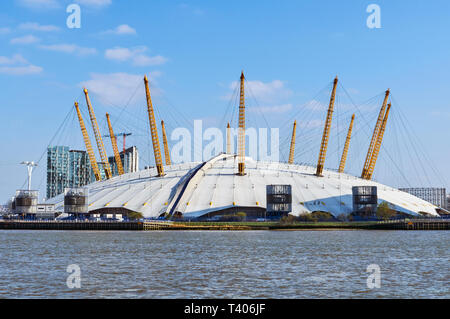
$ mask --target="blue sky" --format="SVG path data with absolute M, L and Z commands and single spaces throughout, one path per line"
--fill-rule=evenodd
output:
M 2 156 L 0 160 L 0 203 L 5 201 L 24 183 L 26 170 L 17 163 L 26 160 L 38 160 L 70 110 L 75 99 L 82 100 L 82 86 L 90 88 L 100 125 L 104 128 L 104 112 L 110 112 L 118 130 L 136 130 L 129 143 L 138 144 L 148 164 L 152 164 L 150 153 L 144 150 L 148 145 L 140 117 L 145 120 L 145 103 L 141 81 L 144 74 L 149 74 L 158 114 L 167 121 L 169 130 L 181 125 L 170 121 L 173 106 L 190 122 L 199 118 L 211 125 L 221 125 L 233 93 L 232 87 L 243 68 L 254 95 L 253 107 L 260 108 L 253 123 L 267 122 L 272 127 L 279 127 L 287 137 L 291 128 L 281 125 L 301 112 L 300 108 L 339 75 L 340 82 L 356 104 L 378 96 L 373 103 L 379 108 L 380 95 L 389 87 L 395 99 L 393 109 L 402 109 L 395 122 L 400 128 L 387 129 L 386 154 L 380 154 L 379 180 L 395 186 L 409 186 L 394 177 L 386 167 L 395 166 L 407 176 L 411 186 L 431 185 L 449 187 L 448 159 L 450 155 L 448 144 L 450 114 L 448 94 L 450 58 L 450 44 L 448 40 L 450 3 L 445 1 L 185 1 L 65 0 L 6 0 L 0 2 L 0 83 L 2 95 L 0 122 Z M 71 118 L 62 141 L 77 149 L 83 147 L 78 125 Z M 68 29 L 66 7 L 73 2 L 80 4 L 82 24 L 80 29 Z M 370 29 L 366 27 L 367 7 L 372 2 L 381 7 L 381 29 Z M 45 156 L 33 180 L 40 186 L 45 185 Z M 399 148 L 417 137 L 420 142 L 420 151 L 408 148 L 400 152 Z M 401 126 L 404 114 L 415 137 L 402 133 Z M 297 161 L 314 162 L 319 149 Z M 376 117 L 377 108 L 367 112 L 367 121 Z M 359 147 L 365 152 L 370 138 L 366 137 Z M 354 165 L 356 175 L 362 164 L 359 156 Z M 410 165 L 418 151 L 416 167 Z M 325 91 L 321 101 L 326 102 L 329 91 Z M 374 127 L 367 127 L 367 136 Z M 125 113 L 120 110 L 127 105 Z

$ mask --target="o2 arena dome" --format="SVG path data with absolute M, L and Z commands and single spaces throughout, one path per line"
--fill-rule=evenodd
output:
M 350 125 L 339 169 L 335 171 L 324 169 L 338 78 L 335 79 L 328 109 L 317 166 L 293 165 L 296 123 L 293 130 L 289 159 L 288 163 L 258 161 L 245 156 L 245 112 L 244 77 L 242 73 L 240 87 L 239 124 L 237 154 L 233 154 L 227 143 L 227 152 L 218 155 L 205 162 L 199 162 L 172 164 L 166 159 L 170 154 L 163 125 L 164 151 L 167 165 L 163 165 L 161 152 L 147 78 L 145 78 L 148 111 L 156 166 L 134 173 L 123 173 L 112 178 L 105 168 L 106 181 L 101 179 L 89 139 L 85 137 L 86 147 L 90 153 L 91 161 L 97 181 L 87 186 L 88 195 L 88 214 L 100 215 L 140 213 L 146 218 L 151 218 L 218 219 L 243 212 L 248 219 L 267 218 L 285 216 L 289 214 L 296 216 L 306 215 L 316 212 L 328 213 L 335 217 L 358 213 L 376 212 L 377 206 L 385 202 L 398 214 L 417 216 L 423 215 L 438 216 L 437 207 L 412 195 L 371 180 L 382 141 L 391 105 L 388 101 L 389 97 L 389 89 L 386 93 L 374 131 L 361 177 L 357 177 L 344 173 L 344 168 L 350 139 L 354 116 Z M 46 201 L 50 204 L 56 204 L 56 211 L 64 211 L 64 193 Z M 83 136 L 87 136 L 83 121 L 78 111 Z M 92 108 L 85 89 L 88 107 Z M 120 161 L 120 156 L 116 156 L 116 161 Z M 110 126 L 111 137 L 113 132 Z
M 245 212 L 247 216 L 264 217 L 267 212 L 267 185 L 291 185 L 292 206 L 291 214 L 297 216 L 318 211 L 329 213 L 336 217 L 341 214 L 349 214 L 354 212 L 354 196 L 353 191 L 355 187 L 377 187 L 377 203 L 388 202 L 395 211 L 410 215 L 427 214 L 438 217 L 435 206 L 412 195 L 378 183 L 342 173 L 324 170 L 322 178 L 315 175 L 316 167 L 289 164 L 253 161 L 251 158 L 245 157 L 246 174 L 242 176 L 236 175 L 238 160 L 237 155 L 221 154 L 204 163 L 189 163 L 166 166 L 164 177 L 156 177 L 157 172 L 156 168 L 123 175 L 89 185 L 89 212 L 100 214 L 125 214 L 129 212 L 140 212 L 147 218 L 155 218 L 166 215 L 182 215 L 185 219 L 208 218 L 229 213 Z M 64 202 L 64 196 L 60 195 L 48 201 L 61 209 Z

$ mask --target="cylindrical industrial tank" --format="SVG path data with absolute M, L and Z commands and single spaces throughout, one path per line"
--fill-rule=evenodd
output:
M 66 188 L 64 194 L 64 212 L 67 214 L 77 214 L 75 215 L 84 214 L 88 213 L 88 188 Z
M 15 207 L 14 211 L 16 214 L 25 215 L 36 214 L 37 210 L 38 198 L 38 191 L 32 190 L 17 190 L 15 198 L 13 207 L 14 206 Z

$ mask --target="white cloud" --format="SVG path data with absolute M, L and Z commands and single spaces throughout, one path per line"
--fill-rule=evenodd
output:
M 56 26 L 52 25 L 42 25 L 38 23 L 30 22 L 26 22 L 28 23 L 23 23 L 19 25 L 19 29 L 26 30 L 38 31 L 45 32 L 51 32 L 60 30 L 60 28 Z
M 27 35 L 25 36 L 11 39 L 10 42 L 12 44 L 31 44 L 36 43 L 40 41 L 40 39 L 32 35 Z
M 313 100 L 307 102 L 304 107 L 307 109 L 311 109 L 310 110 L 323 112 L 328 110 L 329 105 L 323 103 L 317 100 L 313 99 Z
M 185 3 L 183 3 L 178 5 L 179 8 L 185 11 L 193 13 L 195 15 L 200 16 L 205 14 L 205 11 L 201 9 L 197 8 L 195 8 Z
M 0 67 L 0 73 L 12 75 L 24 75 L 37 74 L 42 72 L 43 68 L 33 65 L 27 65 L 29 66 L 24 66 L 4 67 Z
M 116 29 L 108 30 L 101 33 L 103 34 L 107 34 L 124 35 L 134 35 L 137 33 L 135 29 L 126 24 L 122 24 L 115 28 Z
M 75 2 L 79 3 L 79 4 L 87 6 L 100 8 L 102 7 L 109 6 L 112 2 L 112 0 L 76 0 Z
M 52 9 L 60 7 L 59 1 L 55 0 L 16 0 L 17 3 L 22 6 L 33 9 Z
M 311 129 L 316 128 L 323 127 L 324 123 L 324 120 L 317 119 L 314 119 L 310 120 L 308 122 L 300 121 L 299 126 L 302 128 Z
M 0 65 L 4 65 L 21 64 L 25 64 L 29 62 L 20 54 L 16 54 L 9 58 L 4 56 L 0 56 Z
M 7 27 L 1 27 L 0 30 L 0 35 L 5 34 L 9 34 L 11 31 L 11 29 Z
M 133 53 L 130 49 L 126 48 L 123 48 L 117 47 L 113 49 L 107 49 L 105 52 L 105 56 L 107 59 L 119 61 L 126 61 L 132 58 L 133 57 Z
M 137 66 L 143 66 L 160 65 L 165 64 L 163 63 L 167 62 L 167 58 L 166 58 L 162 56 L 155 56 L 151 57 L 144 55 L 138 55 L 133 58 L 133 64 Z
M 79 55 L 79 56 L 92 55 L 97 53 L 97 51 L 95 48 L 91 48 L 81 47 L 77 45 L 73 44 L 56 44 L 52 45 L 44 45 L 38 46 L 42 49 L 51 51 L 60 52 Z
M 271 106 L 255 107 L 251 107 L 250 106 L 249 111 L 256 113 L 260 112 L 261 113 L 284 113 L 289 111 L 293 108 L 292 104 L 282 104 L 284 105 Z
M 138 90 L 130 104 L 134 104 L 137 102 L 141 102 L 145 103 L 144 79 L 144 75 L 140 75 L 124 73 L 114 73 L 108 74 L 92 73 L 90 79 L 80 83 L 80 87 L 86 87 L 89 91 L 97 96 L 102 104 L 106 105 L 127 103 L 136 91 L 137 87 L 142 83 L 142 89 Z M 150 83 L 155 83 L 155 79 L 162 74 L 159 72 L 152 72 L 149 76 Z M 151 89 L 152 96 L 159 95 L 161 91 L 155 88 Z
M 4 74 L 15 75 L 24 75 L 41 73 L 43 70 L 43 68 L 31 64 L 24 58 L 20 54 L 16 54 L 9 58 L 4 56 L 0 56 L 0 73 Z
M 116 47 L 112 49 L 107 49 L 105 52 L 105 57 L 110 60 L 113 60 L 121 62 L 131 61 L 133 65 L 138 66 L 144 66 L 159 65 L 164 64 L 168 59 L 160 55 L 151 57 L 145 54 L 148 48 L 144 47 L 137 47 L 129 49 L 129 48 Z
M 354 112 L 358 110 L 364 110 L 369 111 L 374 109 L 378 107 L 377 105 L 360 105 L 356 107 L 354 104 L 348 103 L 344 103 L 341 101 L 337 102 L 336 101 L 333 108 L 337 111 L 352 111 Z M 326 96 L 326 102 L 321 102 L 315 99 L 309 101 L 301 107 L 311 110 L 315 112 L 326 113 L 329 107 L 329 98 L 330 97 Z
M 61 4 L 59 0 L 14 0 L 20 5 L 32 9 L 51 9 L 60 8 Z M 90 7 L 97 8 L 102 8 L 108 6 L 112 3 L 112 0 L 73 0 L 78 4 Z
M 258 103 L 262 103 L 266 104 L 273 103 L 279 103 L 280 101 L 290 97 L 292 95 L 292 91 L 286 88 L 284 82 L 277 80 L 273 80 L 272 82 L 252 81 L 245 81 L 245 86 L 247 99 L 248 98 L 256 99 Z M 234 90 L 240 86 L 240 82 L 235 81 L 230 84 L 230 89 Z M 222 98 L 228 100 L 232 98 L 232 94 L 228 94 L 228 95 Z

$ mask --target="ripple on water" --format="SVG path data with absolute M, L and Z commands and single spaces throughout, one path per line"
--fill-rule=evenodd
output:
M 448 298 L 450 274 L 448 269 L 449 255 L 448 243 L 450 238 L 448 232 L 403 232 L 359 231 L 345 232 L 333 231 L 265 232 L 71 232 L 0 231 L 0 267 L 0 296 L 14 298 L 253 298 Z M 70 264 L 78 264 L 81 268 L 82 289 L 69 289 L 66 285 L 67 276 L 66 267 Z M 382 276 L 380 289 L 371 290 L 367 288 L 367 266 L 374 263 L 380 265 Z

